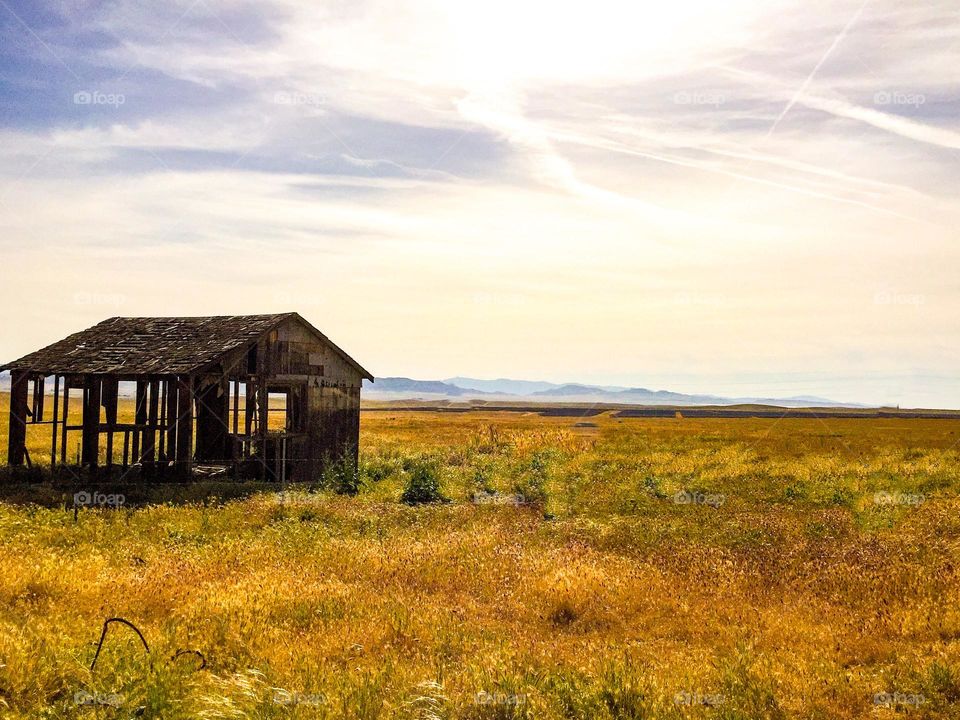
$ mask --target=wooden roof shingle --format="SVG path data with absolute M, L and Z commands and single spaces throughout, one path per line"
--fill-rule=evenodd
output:
M 226 353 L 250 344 L 287 319 L 296 318 L 329 344 L 366 378 L 369 373 L 300 316 L 293 312 L 280 314 L 192 317 L 114 317 L 2 366 L 0 370 L 22 370 L 46 374 L 80 374 L 157 375 L 191 374 L 213 363 Z

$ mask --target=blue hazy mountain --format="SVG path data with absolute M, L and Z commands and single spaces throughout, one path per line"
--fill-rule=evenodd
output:
M 644 405 L 709 405 L 762 404 L 789 407 L 865 407 L 857 404 L 841 403 L 814 396 L 796 396 L 783 398 L 742 397 L 730 398 L 706 394 L 687 394 L 639 387 L 599 386 L 576 383 L 559 384 L 542 381 L 529 381 L 504 378 L 489 380 L 461 377 L 454 377 L 443 380 L 418 380 L 400 377 L 376 378 L 375 384 L 364 381 L 364 396 L 369 399 L 411 399 L 476 398 L 514 400 L 532 400 L 542 402 L 597 402 Z
M 392 394 L 401 393 L 417 394 L 440 395 L 451 397 L 472 396 L 487 394 L 481 391 L 459 387 L 449 383 L 437 380 L 416 380 L 404 377 L 378 377 L 373 384 L 367 380 L 363 380 L 363 391 L 368 394 L 388 393 Z
M 459 376 L 443 380 L 445 382 L 466 389 L 473 389 L 491 393 L 502 394 L 529 395 L 537 393 L 550 391 L 565 386 L 560 384 L 543 381 L 532 381 L 501 378 L 493 380 L 485 380 Z M 596 388 L 608 391 L 620 391 L 628 388 L 620 386 L 595 386 L 591 385 L 583 387 Z
M 528 395 L 536 392 L 543 391 L 559 386 L 554 383 L 539 381 L 516 380 L 504 378 L 492 380 L 484 380 L 459 376 L 443 380 L 444 382 L 461 388 L 499 394 L 518 395 Z
M 486 380 L 458 377 L 442 380 L 419 380 L 402 377 L 382 377 L 373 383 L 363 380 L 363 396 L 368 399 L 429 399 L 459 398 L 466 400 L 472 398 L 537 401 L 541 402 L 594 402 L 645 405 L 710 405 L 761 404 L 788 407 L 868 407 L 862 404 L 840 403 L 822 397 L 803 395 L 781 398 L 767 398 L 745 397 L 731 398 L 702 394 L 687 394 L 639 387 L 597 386 L 578 383 L 559 384 L 546 382 L 506 379 Z M 8 371 L 0 374 L 0 391 L 10 391 L 10 379 Z M 133 395 L 133 384 L 121 383 L 120 394 L 125 397 Z

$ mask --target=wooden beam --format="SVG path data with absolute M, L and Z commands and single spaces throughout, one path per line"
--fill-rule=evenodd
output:
M 53 403 L 51 429 L 51 458 L 50 465 L 52 469 L 56 465 L 57 447 L 57 443 L 59 402 L 60 380 L 59 375 L 54 375 L 54 382 Z
M 167 434 L 165 430 L 166 426 L 167 412 L 167 395 L 166 393 L 168 384 L 166 380 L 160 382 L 159 391 L 159 427 L 158 450 L 157 458 L 162 468 L 167 459 L 166 438 Z
M 146 395 L 146 381 L 137 379 L 136 386 L 135 423 L 139 426 L 146 425 L 147 416 Z M 134 432 L 132 440 L 132 459 L 135 464 L 141 462 L 141 454 L 140 449 L 142 444 L 145 444 L 146 430 Z
M 176 458 L 178 471 L 183 474 L 188 475 L 192 472 L 193 444 L 193 410 L 194 380 L 192 376 L 179 376 L 178 380 L 177 405 L 178 409 L 177 426 Z
M 64 375 L 63 392 L 63 414 L 61 444 L 61 465 L 67 465 L 67 450 L 68 430 L 67 430 L 69 415 L 69 407 L 70 379 Z
M 254 385 L 254 381 L 252 377 L 248 377 L 245 383 L 245 427 L 244 434 L 249 437 L 253 434 L 253 428 L 256 416 L 256 389 Z M 245 443 L 244 457 L 247 458 L 252 454 L 253 447 L 253 443 Z
M 45 386 L 45 376 L 35 376 L 33 383 L 32 422 L 39 423 L 43 421 L 44 410 Z
M 234 379 L 233 384 L 233 434 L 235 435 L 239 433 L 239 403 L 240 399 L 239 392 L 239 379 Z
M 156 443 L 159 401 L 159 379 L 151 379 L 149 383 L 149 403 L 147 423 L 151 428 L 144 434 L 143 461 L 144 467 L 149 466 L 151 470 L 155 461 Z
M 114 377 L 105 377 L 102 384 L 102 403 L 105 409 L 106 421 L 108 427 L 107 434 L 106 457 L 106 463 L 109 468 L 113 465 L 113 447 L 115 426 L 117 421 L 118 403 L 118 380 Z
M 170 461 L 175 459 L 176 433 L 176 424 L 178 403 L 177 398 L 177 391 L 178 385 L 175 379 L 165 380 L 166 419 L 165 417 L 167 427 L 166 432 L 167 436 L 166 443 L 166 459 Z
M 87 375 L 85 382 L 85 400 L 83 412 L 82 449 L 81 462 L 95 469 L 99 463 L 99 444 L 101 401 L 101 380 L 99 376 L 93 375 Z
M 18 466 L 24 463 L 26 448 L 26 423 L 28 408 L 28 377 L 26 372 L 14 370 L 11 374 L 11 390 L 9 416 L 8 445 L 8 464 Z
M 269 417 L 268 412 L 269 396 L 264 376 L 259 377 L 257 389 L 257 398 L 259 414 L 258 419 L 258 434 L 260 437 L 260 457 L 261 461 L 260 472 L 261 480 L 267 480 L 267 447 L 268 427 Z

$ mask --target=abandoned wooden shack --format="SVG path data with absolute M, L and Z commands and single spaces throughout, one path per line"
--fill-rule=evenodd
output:
M 8 464 L 32 464 L 25 438 L 30 425 L 50 425 L 50 464 L 135 469 L 148 476 L 165 474 L 228 473 L 283 480 L 314 478 L 326 462 L 356 455 L 359 441 L 360 390 L 363 378 L 373 380 L 371 374 L 297 313 L 263 315 L 199 317 L 114 317 L 0 367 L 11 372 Z M 122 423 L 118 417 L 118 400 L 125 392 L 133 395 L 134 415 Z M 79 441 L 76 455 L 71 450 L 73 441 Z

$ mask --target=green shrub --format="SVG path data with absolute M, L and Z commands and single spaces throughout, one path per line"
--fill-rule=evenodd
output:
M 438 502 L 443 502 L 447 500 L 443 493 L 439 469 L 435 461 L 427 459 L 420 459 L 404 464 L 407 468 L 405 486 L 402 496 L 401 501 L 408 504 L 416 504 Z
M 380 456 L 369 458 L 363 458 L 361 461 L 361 475 L 373 483 L 377 483 L 386 479 L 400 470 L 398 462 L 394 459 Z
M 531 459 L 527 468 L 520 471 L 513 486 L 514 493 L 521 497 L 524 502 L 539 505 L 545 505 L 548 499 L 547 484 L 549 473 L 546 458 L 543 453 L 535 453 Z
M 850 505 L 853 499 L 853 494 L 848 490 L 844 488 L 836 488 L 833 492 L 829 499 L 829 504 L 840 506 L 846 506 Z
M 650 475 L 646 475 L 643 481 L 643 484 L 645 491 L 654 497 L 660 499 L 664 499 L 669 496 L 664 492 L 659 479 Z
M 928 668 L 926 688 L 928 692 L 941 696 L 946 703 L 956 703 L 960 698 L 960 676 L 949 665 L 936 661 Z
M 485 493 L 489 495 L 495 494 L 496 490 L 492 482 L 493 474 L 492 464 L 490 462 L 480 461 L 475 465 L 474 469 L 473 478 L 472 477 L 475 492 L 481 493 Z
M 324 464 L 322 483 L 324 488 L 332 490 L 338 494 L 349 495 L 356 495 L 361 488 L 362 483 L 359 471 L 352 448 L 348 447 L 338 459 L 329 461 Z
M 784 491 L 784 497 L 789 503 L 806 499 L 807 495 L 807 488 L 801 483 L 793 483 L 788 485 Z

